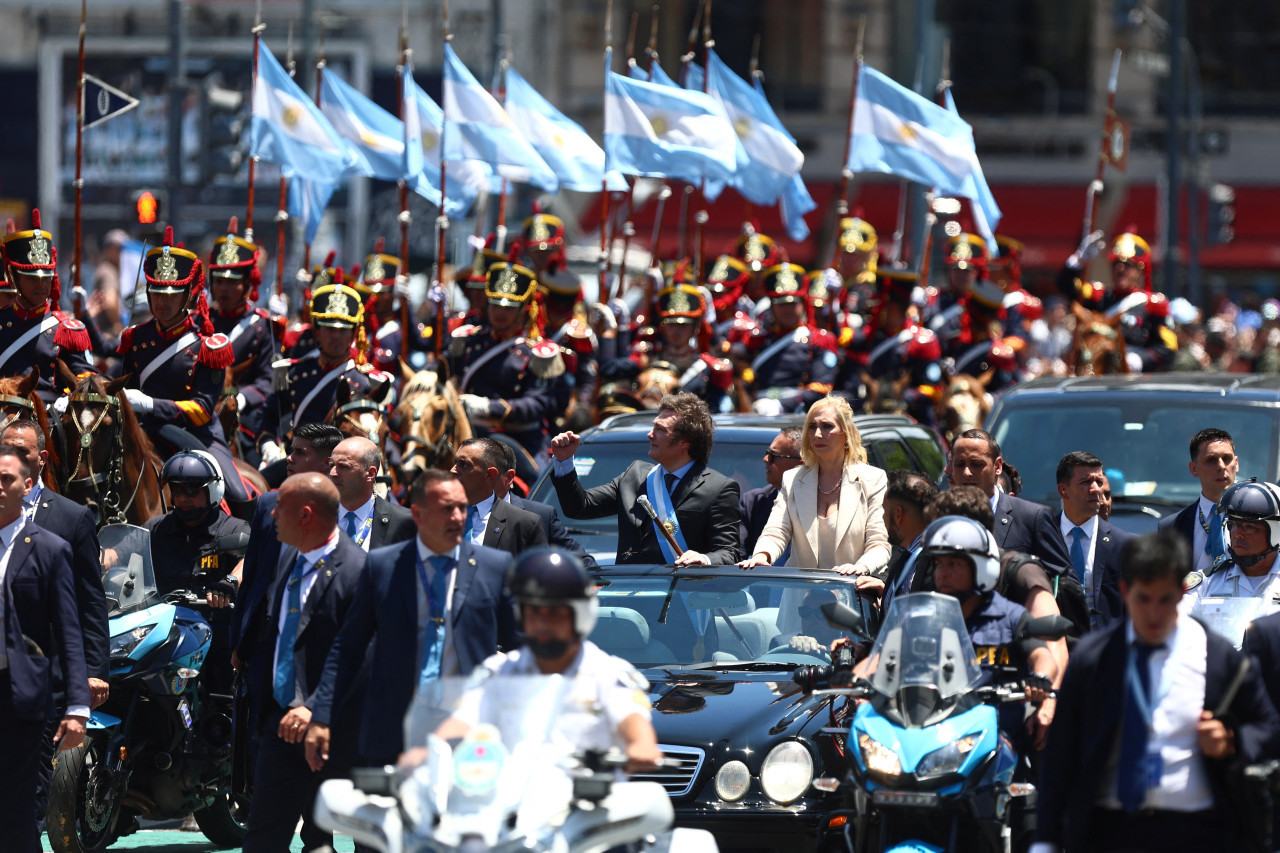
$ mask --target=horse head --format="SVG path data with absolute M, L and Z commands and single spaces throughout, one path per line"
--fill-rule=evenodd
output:
M 470 423 L 463 413 L 458 396 L 450 384 L 442 381 L 434 370 L 422 370 L 406 381 L 401 402 L 396 408 L 393 418 L 400 428 L 403 473 L 408 477 L 431 467 L 447 470 L 452 467 L 454 451 L 460 442 L 473 436 Z

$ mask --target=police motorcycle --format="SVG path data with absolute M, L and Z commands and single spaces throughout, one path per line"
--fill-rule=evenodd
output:
M 473 678 L 445 678 L 421 687 L 406 721 L 406 750 L 398 768 L 356 768 L 351 778 L 324 781 L 317 798 L 315 819 L 321 828 L 351 835 L 357 843 L 385 853 L 500 850 L 566 853 L 598 853 L 627 844 L 635 851 L 716 853 L 715 840 L 707 831 L 680 829 L 668 832 L 674 815 L 669 796 L 659 783 L 620 781 L 619 770 L 626 762 L 621 753 L 577 750 L 574 745 L 574 717 L 584 715 L 569 699 L 572 680 L 559 675 L 512 676 L 490 674 L 481 669 Z
M 792 677 L 807 693 L 863 700 L 837 732 L 845 737 L 849 770 L 843 779 L 821 778 L 813 784 L 824 791 L 844 790 L 849 808 L 826 818 L 820 850 L 899 853 L 955 851 L 1011 851 L 1034 828 L 1025 822 L 1034 815 L 1034 785 L 1023 780 L 1016 750 L 999 728 L 999 705 L 1026 700 L 1017 684 L 987 682 L 966 628 L 958 599 L 936 593 L 917 593 L 894 599 L 869 655 L 870 674 L 866 680 L 853 678 L 851 658 L 834 659 L 831 666 L 799 669 Z M 1070 620 L 1055 616 L 1028 621 L 1023 635 L 1057 639 L 1067 632 Z M 859 615 L 836 602 L 821 607 L 831 625 L 856 631 L 861 621 Z
M 217 846 L 238 847 L 243 840 L 249 805 L 243 773 L 233 786 L 234 707 L 232 696 L 212 694 L 201 678 L 213 633 L 206 616 L 200 573 L 193 576 L 192 588 L 161 595 L 157 591 L 148 529 L 115 523 L 99 530 L 104 588 L 110 610 L 110 698 L 90 715 L 84 744 L 57 756 L 53 770 L 47 822 L 50 843 L 55 853 L 97 853 L 138 828 L 137 819 L 167 820 L 193 815 L 202 832 Z M 214 543 L 225 551 L 244 550 L 243 533 Z

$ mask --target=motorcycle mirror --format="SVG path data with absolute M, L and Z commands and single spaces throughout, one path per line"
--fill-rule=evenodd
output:
M 216 547 L 218 552 L 233 554 L 237 556 L 243 556 L 248 546 L 250 538 L 248 533 L 244 532 L 238 532 L 219 537 L 216 543 Z
M 1020 638 L 1032 637 L 1045 640 L 1058 640 L 1066 636 L 1074 626 L 1070 619 L 1060 615 L 1052 615 L 1029 619 L 1024 623 Z
M 351 776 L 354 787 L 367 794 L 393 796 L 397 793 L 398 785 L 398 779 L 395 768 L 391 766 L 380 767 L 351 767 Z
M 861 614 L 844 604 L 837 602 L 828 602 L 821 605 L 820 609 L 828 624 L 833 628 L 847 630 L 856 635 L 864 635 L 866 631 L 865 622 Z

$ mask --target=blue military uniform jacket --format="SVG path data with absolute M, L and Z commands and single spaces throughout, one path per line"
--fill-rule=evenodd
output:
M 252 410 L 262 406 L 272 391 L 272 365 L 280 348 L 278 332 L 266 310 L 251 307 L 246 301 L 237 312 L 225 315 L 215 310 L 209 313 L 216 332 L 227 335 L 233 348 L 233 365 L 251 362 L 238 378 L 236 391 L 244 394 L 247 409 Z
M 838 361 L 834 337 L 806 326 L 802 326 L 789 332 L 771 334 L 753 355 L 753 392 L 756 397 L 762 396 L 770 389 L 799 389 L 805 408 L 828 394 L 834 386 Z M 824 339 L 830 346 L 823 346 Z
M 490 399 L 490 418 L 472 425 L 478 435 L 484 436 L 494 432 L 502 432 L 519 442 L 537 460 L 542 461 L 549 446 L 549 432 L 556 419 L 566 411 L 572 390 L 564 377 L 565 364 L 557 345 L 549 341 L 530 343 L 527 338 L 497 342 L 488 327 L 461 326 L 453 332 L 448 351 L 449 374 L 459 378 L 461 393 L 481 396 Z M 498 348 L 506 348 L 481 362 L 485 355 Z
M 19 344 L 0 364 L 0 375 L 13 376 L 25 375 L 32 367 L 37 367 L 40 373 L 37 391 L 47 406 L 60 394 L 56 386 L 58 374 L 55 361 L 60 358 L 76 376 L 95 372 L 87 361 L 86 352 L 90 345 L 87 329 L 82 322 L 59 311 L 49 311 L 47 307 L 28 313 L 16 303 L 0 311 L 0 354 L 6 353 L 12 345 Z M 32 336 L 22 340 L 29 332 L 33 332 Z
M 212 413 L 223 388 L 225 369 L 212 366 L 220 360 L 227 361 L 231 344 L 225 335 L 215 335 L 205 338 L 197 331 L 195 318 L 190 317 L 173 330 L 162 331 L 155 320 L 124 330 L 118 352 L 122 360 L 121 375 L 131 376 L 127 386 L 138 389 L 154 399 L 153 412 L 139 416 L 144 430 L 153 435 L 163 424 L 175 424 L 185 429 L 206 446 L 223 443 L 220 427 L 215 430 Z
M 263 440 L 272 439 L 284 444 L 293 425 L 311 422 L 325 422 L 336 402 L 339 383 L 346 382 L 353 397 L 365 395 L 372 383 L 369 375 L 373 367 L 358 364 L 351 358 L 335 364 L 324 363 L 316 350 L 294 361 L 288 368 L 284 387 L 273 390 L 266 404 L 259 446 Z

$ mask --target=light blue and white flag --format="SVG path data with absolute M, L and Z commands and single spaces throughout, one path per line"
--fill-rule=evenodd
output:
M 982 208 L 981 199 L 985 184 L 977 156 L 971 127 L 956 114 L 909 90 L 865 64 L 861 70 L 855 105 L 848 168 L 855 172 L 876 172 L 892 174 L 933 187 L 942 195 L 966 197 L 980 202 L 973 207 Z M 1001 214 L 992 201 L 993 210 L 983 210 L 989 229 L 995 231 Z
M 645 82 L 651 82 L 656 84 L 679 88 L 679 84 L 668 75 L 656 61 L 651 66 L 651 71 L 640 67 L 638 63 L 629 62 L 628 75 L 633 79 Z M 700 90 L 701 86 L 695 87 Z
M 737 167 L 738 139 L 728 118 L 716 100 L 702 93 L 631 79 L 610 70 L 606 58 L 605 135 L 606 168 L 644 177 L 671 178 L 695 183 L 704 179 L 729 181 Z
M 542 96 L 513 68 L 506 68 L 504 109 L 517 129 L 555 173 L 563 189 L 587 192 L 600 191 L 604 177 L 605 152 L 581 126 L 564 115 Z M 614 172 L 608 175 L 607 189 L 611 191 L 626 191 L 628 186 L 621 174 Z
M 804 216 L 818 207 L 816 203 L 809 192 L 800 174 L 796 173 L 785 187 L 779 201 L 783 222 L 788 234 L 793 240 L 800 241 L 806 240 L 811 233 Z M 765 97 L 761 76 L 757 75 L 752 82 L 753 87 L 761 98 Z
M 409 105 L 416 108 L 422 166 L 416 180 L 410 183 L 410 187 L 436 205 L 440 204 L 439 170 L 443 153 L 444 113 L 440 106 L 410 77 L 405 84 L 411 90 L 413 98 Z M 471 161 L 459 161 L 446 164 L 446 199 L 442 210 L 451 218 L 462 218 L 468 213 L 480 192 L 490 190 L 494 179 L 493 171 L 487 164 Z M 453 133 L 455 129 L 451 123 L 448 132 Z
M 307 176 L 309 180 L 336 185 L 356 161 L 355 154 L 316 105 L 295 83 L 263 42 L 261 49 L 252 103 L 251 138 L 251 154 L 265 161 L 279 164 L 284 170 Z
M 397 181 L 401 176 L 404 148 L 403 123 L 396 117 L 340 78 L 334 71 L 327 68 L 322 76 L 320 104 L 322 111 L 339 134 L 349 142 L 356 156 L 357 162 L 354 173 L 387 181 Z
M 491 164 L 496 172 L 511 181 L 532 184 L 548 192 L 556 192 L 560 184 L 556 174 L 514 125 L 511 119 L 489 92 L 484 89 L 457 56 L 450 45 L 446 44 L 444 50 L 443 96 L 445 116 L 450 124 L 445 136 L 445 160 L 476 160 Z
M 405 117 L 401 125 L 404 143 L 402 147 L 401 176 L 411 187 L 419 180 L 425 168 L 425 162 L 422 144 L 422 124 L 419 110 L 416 104 L 417 96 L 417 87 L 413 77 L 411 66 L 406 62 L 402 66 L 401 95 L 401 111 Z
M 301 223 L 304 230 L 304 241 L 308 244 L 313 242 L 327 206 L 338 185 L 315 181 L 301 175 L 295 171 L 285 169 L 284 173 L 288 180 L 287 210 L 291 218 Z
M 975 229 L 986 242 L 993 256 L 1000 254 L 994 235 L 995 225 L 1001 220 L 1002 214 L 995 201 L 980 165 L 977 164 L 974 182 L 977 193 L 977 197 L 970 197 L 972 201 L 971 207 Z M 944 93 L 946 109 L 954 115 L 959 116 L 950 88 L 947 88 Z

